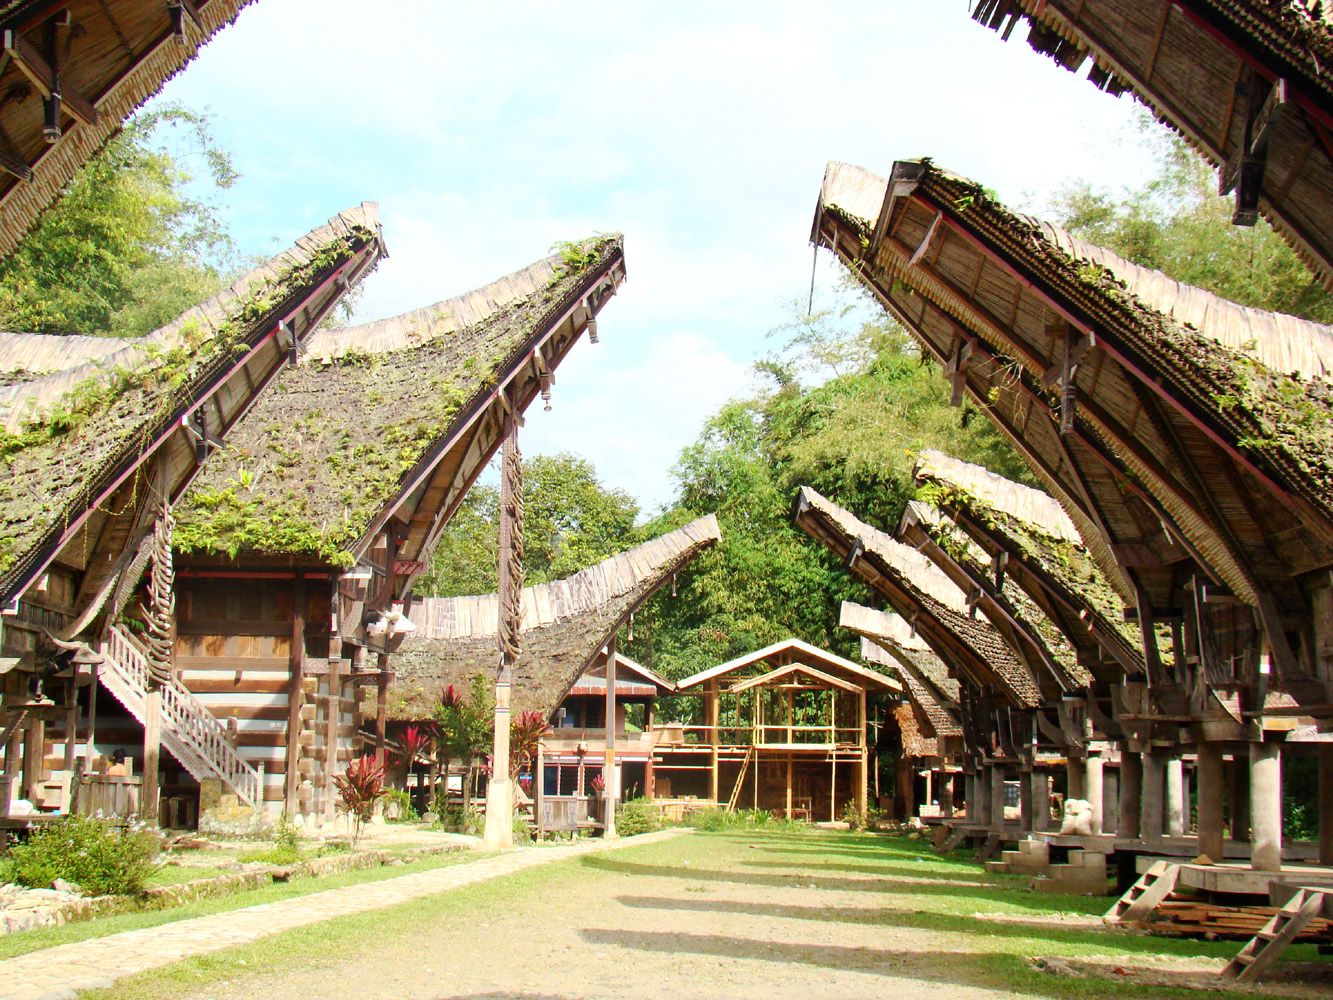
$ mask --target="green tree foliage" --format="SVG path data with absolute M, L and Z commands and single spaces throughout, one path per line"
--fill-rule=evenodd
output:
M 639 616 L 629 653 L 675 679 L 792 635 L 851 655 L 855 640 L 836 625 L 841 600 L 870 600 L 869 593 L 822 547 L 791 526 L 791 506 L 799 485 L 810 485 L 877 526 L 892 531 L 913 492 L 911 470 L 918 450 L 931 446 L 1024 480 L 1027 470 L 985 418 L 968 407 L 950 408 L 946 385 L 937 367 L 921 357 L 907 333 L 881 313 L 870 318 L 863 302 L 845 294 L 846 302 L 834 310 L 799 319 L 777 332 L 788 337 L 781 352 L 757 365 L 772 383 L 754 398 L 729 402 L 682 453 L 674 472 L 679 488 L 678 502 L 644 531 L 653 535 L 708 511 L 717 511 L 724 539 L 680 577 L 676 599 L 660 594 Z
M 591 462 L 566 452 L 553 456 L 534 456 L 524 461 L 525 549 L 526 584 L 536 584 L 562 578 L 635 544 L 641 538 L 635 527 L 639 505 L 627 493 L 602 486 Z M 417 594 L 447 596 L 493 593 L 497 587 L 499 489 L 486 483 L 471 489 L 432 554 L 430 570 L 416 583 Z
M 62 196 L 18 248 L 0 264 L 0 327 L 10 330 L 93 335 L 136 336 L 154 330 L 218 290 L 235 255 L 233 245 L 212 204 L 192 194 L 191 162 L 201 162 L 210 184 L 219 190 L 230 187 L 237 177 L 228 155 L 213 142 L 207 118 L 177 106 L 137 116 L 78 171 Z
M 1178 138 L 1160 139 L 1158 174 L 1142 187 L 1118 197 L 1083 183 L 1064 189 L 1052 204 L 1054 218 L 1076 236 L 1111 250 L 1137 264 L 1160 270 L 1180 281 L 1197 286 L 1244 305 L 1284 312 L 1325 323 L 1333 322 L 1333 300 L 1286 242 L 1264 220 L 1249 228 L 1231 225 L 1233 198 L 1217 196 L 1215 171 Z

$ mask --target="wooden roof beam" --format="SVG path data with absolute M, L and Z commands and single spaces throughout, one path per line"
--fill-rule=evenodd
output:
M 92 103 L 63 81 L 57 67 L 59 63 L 55 60 L 57 45 L 53 40 L 51 55 L 54 61 L 49 61 L 15 29 L 5 29 L 0 36 L 0 49 L 30 82 L 47 103 L 45 132 L 48 143 L 56 141 L 61 135 L 59 120 L 62 109 L 76 120 L 86 125 L 95 125 L 98 121 L 98 113 Z M 57 16 L 66 19 L 64 26 L 68 27 L 68 10 Z

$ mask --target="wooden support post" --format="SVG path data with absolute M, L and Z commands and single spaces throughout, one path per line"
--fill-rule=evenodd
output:
M 1091 808 L 1091 827 L 1093 835 L 1100 835 L 1103 831 L 1104 807 L 1104 762 L 1101 753 L 1089 751 L 1085 758 L 1085 794 Z
M 719 740 L 720 696 L 718 682 L 714 678 L 710 683 L 705 699 L 706 724 L 709 728 L 711 751 L 710 781 L 709 798 L 716 805 L 719 801 Z
M 836 820 L 836 753 L 836 745 L 830 748 L 831 769 L 830 786 L 830 807 L 829 822 L 835 822 Z
M 997 765 L 991 768 L 991 803 L 990 807 L 991 819 L 990 828 L 999 833 L 1004 830 L 1005 817 L 1004 811 L 1005 805 L 1005 779 L 1006 775 L 1004 766 Z
M 326 821 L 331 823 L 335 818 L 337 797 L 334 779 L 337 769 L 338 730 L 341 711 L 342 661 L 330 659 L 327 678 L 326 717 L 322 784 L 323 814 Z M 353 654 L 353 672 L 359 672 L 364 669 L 366 651 L 364 647 L 355 647 Z
M 858 722 L 859 769 L 856 802 L 856 808 L 859 816 L 864 819 L 867 811 L 868 783 L 868 764 L 869 756 L 867 742 L 867 694 L 863 687 L 859 693 Z
M 1141 839 L 1151 841 L 1160 840 L 1163 833 L 1164 807 L 1165 760 L 1159 752 L 1149 750 L 1142 755 L 1140 822 L 1140 831 Z
M 1250 743 L 1251 867 L 1263 871 L 1280 871 L 1282 864 L 1282 841 L 1281 744 L 1274 741 Z
M 1319 853 L 1319 864 L 1333 867 L 1333 745 L 1321 744 L 1318 750 L 1319 804 L 1319 827 L 1318 831 Z
M 306 604 L 304 579 L 297 573 L 293 597 L 293 617 L 289 653 L 288 711 L 285 754 L 284 795 L 284 809 L 289 818 L 297 816 L 299 808 L 298 796 L 300 781 L 300 735 L 302 727 L 301 711 L 304 701 L 305 641 L 304 637 Z
M 144 697 L 144 757 L 140 795 L 140 819 L 155 829 L 159 824 L 159 795 L 161 728 L 161 691 L 155 686 L 150 686 Z
M 543 838 L 545 830 L 544 823 L 544 770 L 545 764 L 543 743 L 539 739 L 534 765 L 532 779 L 532 790 L 533 810 L 537 840 L 539 841 Z
M 389 657 L 387 653 L 379 653 L 377 657 L 378 673 L 376 679 L 376 688 L 377 694 L 375 731 L 377 764 L 381 767 L 386 766 L 387 722 L 387 695 L 389 679 L 388 665 Z M 409 760 L 407 764 L 410 773 L 413 761 Z
M 87 738 L 85 757 L 85 773 L 92 773 L 96 753 L 95 744 L 97 713 L 97 703 L 100 684 L 100 664 L 93 664 L 91 668 L 91 677 L 88 693 L 89 700 Z
M 1223 801 L 1224 783 L 1222 753 L 1220 745 L 1214 742 L 1205 742 L 1198 745 L 1197 783 L 1198 799 L 1198 852 L 1219 863 L 1223 860 Z
M 793 752 L 789 749 L 786 755 L 785 798 L 785 815 L 787 819 L 791 819 L 793 810 L 793 794 L 794 760 Z
M 615 819 L 618 784 L 616 780 L 616 660 L 617 656 L 616 641 L 614 635 L 607 646 L 606 685 L 606 737 L 603 776 L 604 784 L 605 814 L 604 838 L 616 839 Z
M 75 666 L 65 692 L 64 742 L 63 747 L 63 769 L 67 772 L 73 772 L 76 752 L 78 710 L 77 699 L 77 677 L 79 668 Z

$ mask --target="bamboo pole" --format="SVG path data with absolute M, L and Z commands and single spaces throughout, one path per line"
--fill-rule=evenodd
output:
M 719 737 L 718 726 L 720 715 L 720 698 L 717 680 L 713 679 L 710 683 L 708 691 L 705 697 L 707 726 L 709 726 L 711 742 L 710 794 L 710 800 L 716 805 L 719 800 Z

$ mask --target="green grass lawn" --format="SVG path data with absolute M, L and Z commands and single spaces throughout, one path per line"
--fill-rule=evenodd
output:
M 557 898 L 574 886 L 594 886 L 623 905 L 644 907 L 645 942 L 652 936 L 652 924 L 668 911 L 742 914 L 754 908 L 742 897 L 745 886 L 856 891 L 828 905 L 817 890 L 788 903 L 763 902 L 763 912 L 786 920 L 883 926 L 885 947 L 891 947 L 895 927 L 932 932 L 931 952 L 948 956 L 941 985 L 987 986 L 1049 998 L 1185 997 L 1182 988 L 1139 984 L 1116 978 L 1055 976 L 1034 966 L 1032 958 L 1076 959 L 1106 956 L 1128 969 L 1141 965 L 1151 956 L 1231 957 L 1240 944 L 1145 936 L 1098 926 L 1075 928 L 986 921 L 981 915 L 1102 914 L 1109 899 L 1032 893 L 1021 877 L 991 875 L 964 856 L 941 857 L 921 842 L 867 834 L 742 830 L 694 835 L 568 860 L 394 907 L 328 921 L 125 980 L 113 989 L 86 994 L 98 1000 L 161 1000 L 192 995 L 214 981 L 303 968 L 322 957 L 353 960 L 376 956 L 377 942 L 409 938 L 426 922 L 521 919 L 539 900 Z M 261 900 L 234 897 L 163 914 L 141 914 L 120 918 L 123 930 Z M 267 900 L 300 894 L 300 883 L 246 895 Z M 1314 946 L 1296 946 L 1286 953 L 1291 960 L 1318 961 Z M 50 931 L 47 943 L 76 939 L 80 926 Z M 345 875 L 343 884 L 386 876 L 382 871 Z M 1253 992 L 1217 991 L 1218 998 L 1254 996 Z
M 461 864 L 487 856 L 478 852 L 459 852 L 440 855 L 405 864 L 364 869 L 333 875 L 273 884 L 249 891 L 202 899 L 171 909 L 134 912 L 0 936 L 0 960 L 63 944 L 103 937 L 125 931 L 162 925 L 196 917 L 292 898 L 341 887 L 382 880 L 419 872 Z M 154 877 L 161 877 L 163 871 L 179 873 L 188 869 L 158 869 Z M 202 877 L 219 874 L 210 868 Z M 153 884 L 187 880 L 176 878 Z

